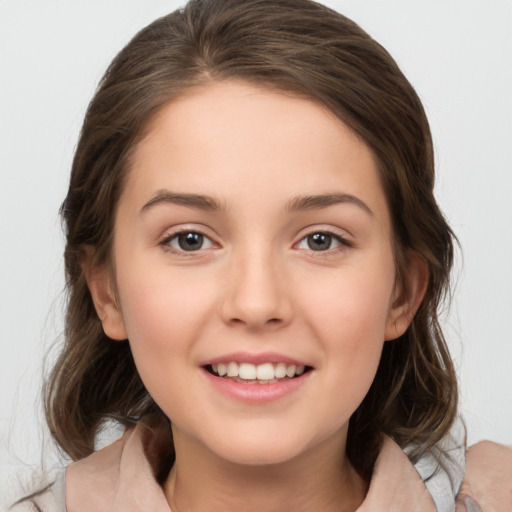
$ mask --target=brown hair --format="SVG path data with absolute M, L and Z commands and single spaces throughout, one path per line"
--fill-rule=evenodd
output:
M 46 416 L 52 433 L 62 448 L 75 460 L 93 452 L 95 436 L 105 418 L 116 418 L 123 422 L 133 421 L 150 412 L 164 415 L 149 396 L 135 368 L 128 344 L 107 339 L 94 308 L 80 262 L 85 246 L 94 246 L 96 263 L 108 263 L 114 226 L 114 216 L 132 153 L 152 116 L 165 104 L 193 85 L 230 79 L 297 93 L 324 104 L 366 142 L 377 157 L 393 223 L 398 278 L 406 271 L 407 253 L 414 250 L 428 264 L 429 280 L 426 295 L 407 332 L 398 340 L 385 343 L 380 365 L 371 389 L 350 420 L 347 448 L 350 460 L 362 476 L 369 479 L 383 433 L 389 435 L 402 446 L 415 445 L 412 457 L 417 458 L 446 434 L 457 412 L 457 385 L 453 366 L 438 320 L 438 310 L 448 288 L 453 252 L 453 235 L 433 198 L 434 170 L 432 141 L 427 120 L 418 96 L 388 53 L 351 20 L 310 0 L 192 0 L 185 7 L 161 18 L 139 32 L 111 63 L 87 111 L 74 159 L 68 194 L 61 209 L 66 231 L 65 264 L 69 296 L 65 333 L 65 345 L 46 386 Z

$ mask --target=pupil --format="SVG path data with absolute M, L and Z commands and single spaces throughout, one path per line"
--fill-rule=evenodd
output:
M 328 250 L 331 246 L 332 236 L 328 234 L 324 233 L 315 233 L 315 234 L 308 236 L 307 240 L 308 246 L 311 250 L 318 251 Z
M 193 251 L 198 249 L 202 246 L 203 242 L 203 235 L 196 233 L 191 232 L 187 233 L 178 235 L 178 243 L 181 249 L 185 251 Z

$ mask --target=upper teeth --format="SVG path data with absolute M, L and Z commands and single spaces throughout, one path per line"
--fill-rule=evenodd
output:
M 305 366 L 292 364 L 288 365 L 284 363 L 267 363 L 256 365 L 249 363 L 244 363 L 230 362 L 226 364 L 224 363 L 212 364 L 213 372 L 218 374 L 219 376 L 236 377 L 246 380 L 267 380 L 278 379 L 288 377 L 290 378 L 301 375 L 305 370 Z

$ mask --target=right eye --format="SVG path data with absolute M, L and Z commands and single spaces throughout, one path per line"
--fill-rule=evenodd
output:
M 165 238 L 161 243 L 162 246 L 167 246 L 177 252 L 192 252 L 207 249 L 213 247 L 213 242 L 207 236 L 195 231 L 183 231 L 181 232 L 175 233 Z
M 297 246 L 298 249 L 305 249 L 317 252 L 323 252 L 332 251 L 337 249 L 339 250 L 350 246 L 349 242 L 341 236 L 331 232 L 325 231 L 317 231 L 319 232 L 314 232 L 304 237 Z

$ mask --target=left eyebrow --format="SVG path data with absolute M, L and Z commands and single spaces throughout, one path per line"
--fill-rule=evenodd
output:
M 357 197 L 350 194 L 325 194 L 321 195 L 315 195 L 299 196 L 292 199 L 286 204 L 286 210 L 294 212 L 308 210 L 312 210 L 326 208 L 333 205 L 340 204 L 352 204 L 360 208 L 368 214 L 373 217 L 374 215 L 373 211 L 369 208 L 367 204 Z
M 141 214 L 159 204 L 174 204 L 207 211 L 217 211 L 222 210 L 221 204 L 215 199 L 211 197 L 197 194 L 181 193 L 175 193 L 168 190 L 160 190 L 143 206 L 140 212 Z

